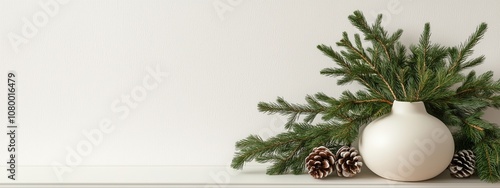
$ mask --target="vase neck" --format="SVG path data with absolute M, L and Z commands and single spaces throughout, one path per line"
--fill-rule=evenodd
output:
M 398 101 L 394 101 L 393 104 L 392 109 L 392 113 L 427 113 L 425 107 L 424 103 L 420 101 L 416 102 L 410 102 Z

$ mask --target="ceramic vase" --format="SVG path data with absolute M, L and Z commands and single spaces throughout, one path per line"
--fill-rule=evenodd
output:
M 365 164 L 371 171 L 380 176 L 387 179 L 399 181 L 420 181 L 430 179 L 442 173 L 447 167 L 452 159 L 454 152 L 454 141 L 450 130 L 438 119 L 427 113 L 423 102 L 408 102 L 394 101 L 392 108 L 390 113 L 373 121 L 363 129 L 359 139 L 359 149 Z

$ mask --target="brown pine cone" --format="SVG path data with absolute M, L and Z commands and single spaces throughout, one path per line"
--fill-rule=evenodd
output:
M 461 150 L 454 154 L 453 158 L 448 168 L 452 177 L 459 178 L 467 178 L 474 174 L 476 167 L 476 157 L 473 152 L 472 150 Z
M 331 174 L 334 170 L 335 157 L 331 151 L 327 148 L 323 146 L 321 146 L 313 149 L 313 150 L 308 156 L 305 160 L 306 167 L 310 175 L 317 179 L 320 179 L 325 177 Z
M 347 146 L 343 146 L 337 151 L 336 156 L 336 160 L 337 158 L 335 165 L 338 177 L 339 176 L 348 177 L 352 177 L 357 174 L 361 172 L 362 165 L 363 165 L 362 161 L 362 157 L 360 156 L 358 150 L 357 152 L 356 148 Z

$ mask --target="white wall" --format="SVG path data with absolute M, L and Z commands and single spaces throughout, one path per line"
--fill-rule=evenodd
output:
M 476 50 L 476 55 L 483 54 L 487 57 L 486 63 L 476 69 L 480 72 L 493 69 L 499 79 L 500 45 L 500 2 L 492 0 L 476 1 L 328 1 L 284 0 L 266 1 L 262 0 L 244 1 L 233 0 L 121 1 L 72 1 L 59 5 L 57 11 L 50 5 L 52 16 L 42 17 L 48 13 L 38 3 L 52 2 L 47 0 L 13 1 L 2 0 L 0 4 L 0 79 L 6 79 L 7 70 L 14 70 L 18 73 L 19 105 L 19 160 L 21 165 L 51 165 L 54 161 L 64 164 L 67 156 L 88 139 L 82 133 L 98 128 L 101 121 L 109 120 L 115 128 L 104 135 L 90 153 L 82 158 L 82 165 L 224 165 L 230 163 L 234 150 L 234 142 L 251 134 L 260 134 L 265 137 L 280 131 L 283 120 L 278 116 L 270 116 L 258 112 L 256 106 L 259 101 L 273 101 L 278 95 L 301 104 L 305 95 L 321 92 L 336 96 L 345 89 L 360 89 L 356 85 L 337 87 L 335 79 L 321 76 L 318 71 L 334 64 L 316 49 L 316 44 L 332 44 L 340 39 L 342 31 L 355 32 L 346 17 L 357 9 L 362 10 L 371 22 L 379 12 L 385 14 L 384 22 L 389 30 L 404 29 L 403 43 L 416 42 L 425 22 L 431 23 L 433 41 L 452 45 L 464 41 L 480 22 L 488 22 L 489 30 Z M 142 91 L 144 79 L 148 79 L 148 69 L 157 69 L 169 75 L 161 79 L 156 88 L 144 89 L 147 95 L 127 114 L 112 109 L 112 103 L 124 109 L 125 105 L 120 102 L 123 96 Z M 37 17 L 39 26 L 23 35 L 22 30 L 33 22 L 33 16 Z M 9 39 L 15 35 L 26 38 L 26 43 L 13 46 Z M 6 103 L 5 81 L 0 81 L 1 105 Z M 498 112 L 491 111 L 486 117 L 498 123 L 500 119 L 493 116 Z M 213 4 L 228 8 L 224 13 L 217 10 Z M 0 147 L 0 157 L 6 158 L 6 149 Z M 0 111 L 2 121 L 7 111 L 3 106 Z M 157 83 L 154 79 L 147 83 Z

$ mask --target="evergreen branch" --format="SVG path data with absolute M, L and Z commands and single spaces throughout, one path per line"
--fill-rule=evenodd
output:
M 462 81 L 463 77 L 462 76 L 458 74 L 454 75 L 447 75 L 444 71 L 440 70 L 435 72 L 436 76 L 434 78 L 433 83 L 436 85 L 430 91 L 426 92 L 426 96 L 421 99 L 425 100 L 429 100 L 433 98 L 441 98 L 448 97 L 455 94 L 451 91 L 448 88 Z
M 328 147 L 337 147 L 336 143 L 339 139 L 332 137 L 324 133 L 332 133 L 341 126 L 336 124 L 328 123 L 314 126 L 307 124 L 294 124 L 292 131 L 279 134 L 267 140 L 263 140 L 258 136 L 252 135 L 236 143 L 237 152 L 236 152 L 231 164 L 231 168 L 239 169 L 243 168 L 244 163 L 255 159 L 259 162 L 267 162 L 272 161 L 277 162 L 267 170 L 267 174 L 281 174 L 289 172 L 290 166 L 294 166 L 295 170 L 292 170 L 294 174 L 302 173 L 304 168 L 304 157 L 315 147 L 319 145 L 324 145 Z M 285 156 L 280 155 L 284 152 L 288 154 Z M 307 143 L 309 143 L 315 144 L 313 145 Z M 302 156 L 300 158 L 296 156 Z
M 355 95 L 348 91 L 344 91 L 338 101 L 337 99 L 337 103 L 333 105 L 323 113 L 323 120 L 329 120 L 337 118 L 342 118 L 351 111 L 363 111 L 367 109 L 372 109 L 374 106 L 375 108 L 387 105 L 389 106 L 392 105 L 392 102 L 386 99 L 380 98 L 373 98 L 367 93 L 362 91 L 358 91 Z
M 420 40 L 420 44 L 422 49 L 422 56 L 423 66 L 423 70 L 424 72 L 427 66 L 426 64 L 428 49 L 429 51 L 430 41 L 430 24 L 428 23 L 426 23 L 424 27 L 424 31 L 421 36 Z
M 402 71 L 396 74 L 396 79 L 397 77 L 398 81 L 400 84 L 402 91 L 402 92 L 404 95 L 405 100 L 407 98 L 408 98 L 406 89 L 405 88 L 404 84 L 405 82 L 400 74 L 404 74 L 404 72 Z
M 353 103 L 358 104 L 364 103 L 379 102 L 386 103 L 390 105 L 391 105 L 394 103 L 390 101 L 385 99 L 367 99 L 369 100 L 364 100 L 352 101 Z
M 366 62 L 372 69 L 377 75 L 384 83 L 391 93 L 394 100 L 396 100 L 398 99 L 395 94 L 393 90 L 389 84 L 386 79 L 377 69 L 368 58 L 368 57 L 362 55 L 360 51 L 355 48 L 351 43 L 345 40 L 341 40 L 341 42 L 337 44 L 341 44 L 341 46 L 343 46 L 347 47 L 352 51 L 354 52 Z
M 428 85 L 427 82 L 429 78 L 427 71 L 427 61 L 426 63 L 427 56 L 427 52 L 429 48 L 430 42 L 430 26 L 427 22 L 424 27 L 424 31 L 421 36 L 419 44 L 419 51 L 422 51 L 418 54 L 422 57 L 419 57 L 420 60 L 417 60 L 417 63 L 418 77 L 420 80 L 420 84 L 418 84 L 418 88 L 416 94 L 416 101 L 420 100 L 420 94 L 424 88 L 424 86 Z
M 275 103 L 270 103 L 260 102 L 258 105 L 258 109 L 260 112 L 264 112 L 268 114 L 278 114 L 285 115 L 289 116 L 288 121 L 285 125 L 285 129 L 289 129 L 293 123 L 294 123 L 299 119 L 300 115 L 305 114 L 309 116 L 306 119 L 307 122 L 312 122 L 315 116 L 325 111 L 327 107 L 322 105 L 318 102 L 314 100 L 310 95 L 305 98 L 309 105 L 292 104 L 285 101 L 282 97 L 278 97 Z
M 500 167 L 498 161 L 494 159 L 499 157 L 498 149 L 500 146 L 497 139 L 492 141 L 484 141 L 480 143 L 475 146 L 474 151 L 476 155 L 476 162 L 478 174 L 481 180 L 493 183 L 494 182 L 498 182 L 500 179 Z
M 388 48 L 385 43 L 381 40 L 379 36 L 375 33 L 374 32 L 378 30 L 381 30 L 381 27 L 380 27 L 382 19 L 382 15 L 378 15 L 375 24 L 374 28 L 370 28 L 364 16 L 361 11 L 355 11 L 352 15 L 348 17 L 351 23 L 355 26 L 366 35 L 368 39 L 372 38 L 381 45 L 384 50 L 385 54 L 387 57 L 387 59 L 391 59 L 391 57 Z
M 391 59 L 391 57 L 386 45 L 378 38 L 376 38 L 377 42 L 381 43 L 382 46 L 384 50 L 387 57 L 387 59 Z
M 489 152 L 485 147 L 484 150 L 483 150 L 486 156 L 486 160 L 488 164 L 488 166 L 493 166 L 490 159 Z M 493 171 L 493 169 L 492 168 L 488 168 L 488 177 L 491 178 L 494 176 Z
M 462 69 L 464 69 L 472 67 L 479 65 L 484 62 L 485 58 L 483 55 L 481 56 L 480 56 L 464 63 L 462 66 Z
M 461 96 L 465 96 L 469 95 L 478 97 L 482 97 L 489 98 L 494 97 L 493 94 L 499 92 L 500 92 L 500 80 L 498 81 L 493 81 L 492 76 L 493 78 L 493 73 L 492 71 L 488 71 L 480 75 L 481 76 L 476 76 L 475 71 L 470 71 L 465 80 L 461 86 L 457 88 L 456 93 L 456 95 Z
M 363 82 L 361 83 L 368 88 L 370 92 L 377 94 L 378 97 L 383 97 L 382 93 L 378 90 L 373 87 L 367 83 L 368 82 L 363 79 L 359 79 Z
M 499 173 L 500 171 L 500 152 L 498 151 L 498 147 L 493 147 L 494 153 L 496 153 L 496 163 L 499 168 Z M 498 142 L 497 145 L 500 145 Z
M 330 46 L 322 45 L 318 45 L 317 48 L 321 51 L 327 56 L 333 59 L 338 64 L 343 67 L 345 72 L 342 74 L 338 74 L 347 77 L 354 77 L 354 81 L 355 80 L 359 82 L 364 86 L 367 87 L 370 92 L 376 93 L 378 97 L 383 97 L 382 93 L 377 89 L 368 83 L 368 81 L 358 74 L 353 74 L 351 66 L 347 63 L 345 62 L 344 58 L 342 58 L 340 54 L 334 51 Z M 337 74 L 335 70 L 331 68 L 326 68 L 321 71 L 321 74 L 329 76 L 337 76 Z M 340 85 L 343 83 L 337 83 Z M 346 81 L 347 81 L 351 79 L 347 79 Z
M 298 151 L 301 149 L 305 142 L 302 140 L 297 146 L 291 153 L 289 156 L 282 160 L 283 161 L 287 161 L 291 159 L 296 156 Z
M 452 66 L 448 69 L 448 73 L 461 71 L 464 67 L 461 67 L 462 62 L 470 55 L 471 55 L 473 51 L 472 48 L 474 48 L 479 42 L 483 37 L 487 29 L 487 24 L 485 23 L 481 23 L 476 29 L 476 31 L 469 37 L 467 41 L 466 41 L 457 48 L 451 48 L 450 51 L 451 62 Z M 471 66 L 466 67 L 467 68 Z
M 282 159 L 279 157 L 271 159 L 269 158 L 263 157 L 256 160 L 259 162 L 268 161 L 270 160 L 275 162 L 275 163 L 267 168 L 266 174 L 271 175 L 276 175 L 285 173 L 289 171 L 290 171 L 295 174 L 299 174 L 304 172 L 304 162 L 300 162 L 296 159 L 303 159 L 301 160 L 299 161 L 304 161 L 302 160 L 307 156 L 304 156 L 305 152 L 300 152 L 301 149 L 303 149 L 305 141 L 303 141 L 298 144 L 292 152 L 290 152 L 289 156 L 284 159 Z
M 343 39 L 338 43 L 336 43 L 340 45 L 338 46 L 342 46 L 346 47 L 353 52 L 359 57 L 363 59 L 363 61 L 367 63 L 375 72 L 376 70 L 376 69 L 374 65 L 372 64 L 371 60 L 356 48 L 350 43 L 348 38 L 347 37 L 347 33 L 344 32 L 344 39 Z
M 471 124 L 467 122 L 466 123 L 466 124 L 479 131 L 484 131 L 484 128 L 482 128 L 476 125 Z

